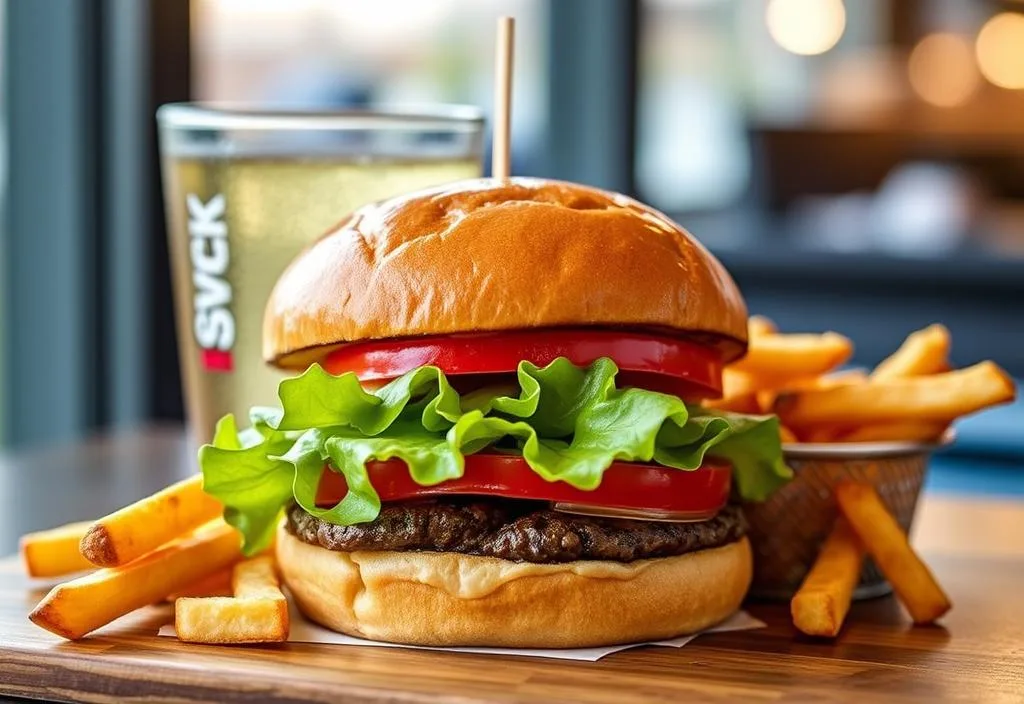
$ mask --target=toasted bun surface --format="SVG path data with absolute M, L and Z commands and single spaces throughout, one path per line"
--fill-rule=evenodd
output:
M 584 561 L 561 564 L 531 564 L 453 553 L 409 552 L 337 552 L 304 543 L 281 526 L 276 544 L 277 558 L 286 583 L 304 615 L 336 631 L 374 640 L 433 646 L 582 647 L 663 639 L 698 631 L 723 620 L 737 610 L 749 586 L 752 572 L 751 548 L 746 538 L 734 543 L 681 556 L 646 560 L 626 564 L 598 561 Z
M 268 301 L 264 322 L 263 351 L 267 360 L 285 367 L 303 367 L 314 359 L 307 351 L 321 346 L 375 339 L 488 331 L 574 326 L 628 327 L 697 335 L 720 347 L 727 360 L 741 355 L 745 347 L 747 311 L 733 279 L 706 249 L 666 216 L 630 198 L 576 184 L 538 179 L 477 179 L 411 194 L 363 208 L 301 254 L 282 275 Z

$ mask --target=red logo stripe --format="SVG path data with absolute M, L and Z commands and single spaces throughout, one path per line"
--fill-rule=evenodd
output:
M 216 349 L 203 349 L 201 352 L 201 361 L 204 368 L 211 371 L 228 372 L 233 370 L 233 356 L 231 351 L 224 351 Z

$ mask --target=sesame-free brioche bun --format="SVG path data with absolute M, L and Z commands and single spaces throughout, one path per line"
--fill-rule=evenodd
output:
M 560 327 L 612 327 L 688 336 L 719 348 L 727 362 L 745 351 L 747 310 L 735 283 L 716 259 L 684 229 L 659 212 L 628 197 L 577 184 L 539 179 L 518 178 L 508 180 L 474 179 L 402 196 L 360 209 L 295 259 L 278 281 L 267 303 L 262 349 L 266 360 L 284 368 L 304 368 L 329 346 L 367 340 L 477 332 Z
M 738 609 L 752 578 L 752 558 L 748 539 L 675 557 L 647 559 L 631 563 L 584 561 L 555 564 L 534 564 L 448 552 L 333 551 L 302 542 L 281 525 L 276 543 L 277 560 L 284 580 L 304 615 L 333 630 L 368 639 L 420 645 L 574 648 L 664 639 L 699 631 L 727 618 Z

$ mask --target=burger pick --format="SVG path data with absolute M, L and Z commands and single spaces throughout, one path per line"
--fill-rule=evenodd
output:
M 701 408 L 700 400 L 720 396 L 723 365 L 743 355 L 747 342 L 747 310 L 731 277 L 708 251 L 663 214 L 627 197 L 575 184 L 535 179 L 480 179 L 408 195 L 361 209 L 301 254 L 282 275 L 266 307 L 263 348 L 267 362 L 298 374 L 280 384 L 281 409 L 253 409 L 247 429 L 227 415 L 199 456 L 206 491 L 225 505 L 225 519 L 241 533 L 250 556 L 274 544 L 282 579 L 304 614 L 327 627 L 365 638 L 415 644 L 532 647 L 577 647 L 665 638 L 702 630 L 736 611 L 751 581 L 751 555 L 742 514 L 730 499 L 761 500 L 787 481 L 776 419 Z

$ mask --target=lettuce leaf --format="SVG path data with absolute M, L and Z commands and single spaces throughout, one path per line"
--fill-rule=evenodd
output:
M 312 515 L 343 526 L 375 520 L 382 505 L 365 468 L 367 461 L 399 458 L 407 464 L 413 480 L 426 487 L 463 475 L 464 457 L 500 443 L 502 450 L 520 453 L 532 470 L 548 481 L 563 481 L 584 491 L 599 487 L 604 470 L 615 460 L 652 462 L 684 471 L 698 469 L 708 454 L 732 462 L 737 494 L 746 500 L 763 500 L 792 476 L 783 461 L 775 416 L 746 416 L 688 406 L 676 396 L 640 389 L 615 387 L 616 365 L 605 357 L 582 369 L 561 357 L 542 369 L 524 360 L 517 369 L 517 385 L 490 387 L 460 397 L 437 367 L 419 367 L 372 393 L 365 391 L 354 374 L 330 375 L 316 364 L 299 376 L 280 382 L 281 409 L 255 408 L 250 415 L 250 428 L 240 432 L 230 414 L 218 423 L 213 443 L 200 449 L 199 460 L 206 490 L 225 504 L 225 519 L 243 534 L 246 554 L 256 553 L 269 543 L 282 509 L 293 500 Z M 325 464 L 345 477 L 349 492 L 335 507 L 315 506 L 317 486 Z

